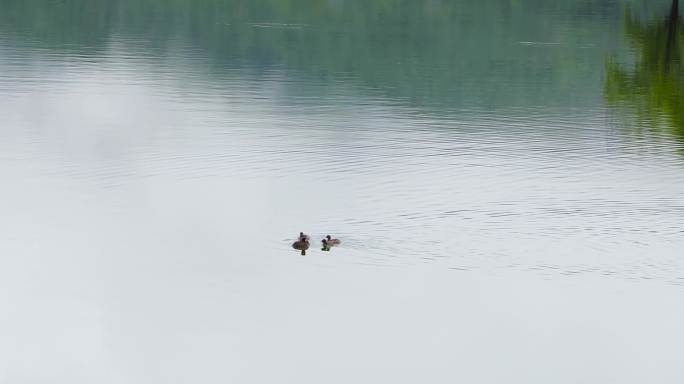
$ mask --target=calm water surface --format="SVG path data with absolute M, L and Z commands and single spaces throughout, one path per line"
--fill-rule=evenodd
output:
M 65 382 L 455 382 L 682 382 L 684 273 L 684 73 L 678 48 L 663 42 L 670 2 L 303 1 L 26 1 L 0 0 L 0 303 L 3 308 L 0 378 L 12 383 Z M 327 254 L 314 248 L 303 258 L 289 246 L 300 229 L 318 238 L 330 232 L 344 243 Z

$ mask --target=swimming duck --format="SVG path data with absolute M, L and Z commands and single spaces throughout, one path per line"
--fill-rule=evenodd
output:
M 323 239 L 322 242 L 324 246 L 335 246 L 340 244 L 342 242 L 338 239 L 334 239 L 329 235 L 327 235 L 326 238 Z
M 305 255 L 307 250 L 309 249 L 310 245 L 309 241 L 305 239 L 299 239 L 292 244 L 292 247 L 297 250 L 300 250 L 302 255 Z

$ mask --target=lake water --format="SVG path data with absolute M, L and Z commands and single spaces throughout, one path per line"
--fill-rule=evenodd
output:
M 0 0 L 0 380 L 9 383 L 341 383 L 414 382 L 529 383 L 678 383 L 684 381 L 684 258 L 684 75 L 681 20 L 669 23 L 670 1 L 266 1 Z M 300 230 L 311 234 L 315 243 L 304 257 L 290 247 Z M 317 243 L 326 233 L 342 239 L 342 245 L 324 253 Z

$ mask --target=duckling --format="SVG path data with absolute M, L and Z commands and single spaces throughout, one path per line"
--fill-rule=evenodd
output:
M 340 243 L 342 242 L 338 239 L 334 239 L 329 235 L 327 235 L 326 238 L 323 239 L 322 242 L 324 246 L 334 246 L 342 244 Z
M 300 232 L 298 239 L 299 240 L 304 240 L 308 242 L 309 240 L 310 242 L 310 236 L 302 232 Z
M 308 240 L 304 239 L 299 239 L 292 244 L 292 247 L 297 250 L 300 250 L 302 255 L 306 255 L 306 250 L 308 250 L 310 246 L 310 244 Z

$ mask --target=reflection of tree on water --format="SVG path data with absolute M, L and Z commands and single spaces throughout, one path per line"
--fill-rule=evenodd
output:
M 239 76 L 243 79 L 258 79 L 278 73 L 296 81 L 285 81 L 278 94 L 309 100 L 341 93 L 384 98 L 425 111 L 443 113 L 476 106 L 488 109 L 518 107 L 595 105 L 602 95 L 595 90 L 601 79 L 594 66 L 603 64 L 603 55 L 591 49 L 578 48 L 588 42 L 586 36 L 601 36 L 614 27 L 627 0 L 527 0 L 523 1 L 437 0 L 150 0 L 0 0 L 0 45 L 6 37 L 12 45 L 40 46 L 58 52 L 78 52 L 79 57 L 87 55 L 102 56 L 143 47 L 152 60 L 164 59 L 164 67 L 184 73 L 201 73 L 219 82 Z M 555 45 L 523 45 L 529 40 L 559 43 Z M 189 87 L 197 83 L 193 81 L 177 82 Z M 191 56 L 202 60 L 187 60 Z
M 625 28 L 629 43 L 638 57 L 632 70 L 624 68 L 612 59 L 607 62 L 606 71 L 605 96 L 608 104 L 615 107 L 625 107 L 635 112 L 639 121 L 657 129 L 664 125 L 669 133 L 684 141 L 684 68 L 682 64 L 682 46 L 684 29 L 679 14 L 679 0 L 673 0 L 667 17 L 650 24 L 641 23 L 634 15 L 628 12 L 625 17 Z

